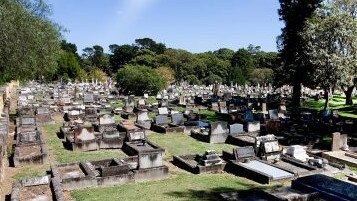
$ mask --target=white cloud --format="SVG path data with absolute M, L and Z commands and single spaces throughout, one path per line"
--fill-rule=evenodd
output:
M 126 0 L 124 7 L 121 11 L 122 11 L 121 22 L 123 22 L 126 24 L 136 23 L 134 22 L 139 19 L 142 13 L 156 0 Z

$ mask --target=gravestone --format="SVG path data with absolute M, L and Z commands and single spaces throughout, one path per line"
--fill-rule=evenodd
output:
M 274 109 L 273 110 L 269 110 L 269 115 L 270 119 L 274 120 L 278 120 L 279 119 L 278 110 Z
M 204 166 L 208 166 L 217 164 L 221 164 L 222 162 L 222 161 L 217 154 L 215 150 L 210 150 L 206 151 L 204 155 L 203 155 L 199 161 L 200 164 Z
M 146 104 L 144 99 L 141 99 L 138 101 L 138 105 L 141 106 L 145 106 Z
M 294 158 L 303 162 L 306 162 L 309 157 L 306 152 L 305 147 L 300 145 L 293 145 L 285 148 L 284 152 L 288 155 Z
M 347 143 L 348 142 L 348 138 L 347 134 L 341 134 L 340 137 L 340 149 L 345 150 L 343 151 L 348 151 L 349 149 L 349 147 Z
M 21 117 L 21 125 L 36 125 L 36 122 L 34 117 Z
M 242 147 L 236 148 L 233 150 L 234 154 L 236 160 L 239 160 L 247 158 L 251 158 L 255 157 L 255 155 L 254 148 L 251 146 L 245 146 L 247 147 Z
M 145 134 L 145 132 L 144 131 L 140 131 L 138 132 L 130 132 L 129 135 L 129 141 L 144 140 L 146 139 Z
M 169 117 L 166 115 L 159 115 L 155 117 L 155 123 L 159 125 L 161 124 L 165 125 L 163 124 L 169 124 L 171 122 Z
M 99 120 L 100 125 L 104 125 L 115 124 L 115 121 L 112 115 L 106 114 L 104 115 L 102 115 Z
M 150 120 L 149 115 L 148 117 L 148 112 L 143 110 L 139 110 L 137 113 L 137 122 L 141 121 L 145 121 Z
M 50 108 L 48 107 L 38 107 L 37 110 L 37 114 L 49 114 L 50 112 Z
M 90 94 L 86 93 L 85 95 L 84 93 L 83 100 L 84 104 L 94 103 L 94 94 Z
M 213 111 L 218 111 L 219 110 L 218 103 L 217 102 L 213 102 L 212 105 L 212 107 L 211 107 Z
M 248 122 L 247 125 L 247 131 L 250 132 L 255 132 L 260 131 L 260 122 Z
M 336 133 L 332 133 L 332 146 L 331 151 L 339 151 L 340 149 L 340 143 L 341 145 L 340 140 L 340 133 L 338 132 L 334 132 Z
M 231 126 L 230 124 L 229 132 L 230 130 L 230 134 L 237 134 L 244 133 L 243 126 L 243 124 L 232 124 Z
M 251 110 L 246 110 L 244 113 L 244 121 L 249 122 L 253 122 L 254 120 L 253 114 Z
M 177 125 L 183 125 L 184 123 L 184 117 L 182 113 L 175 113 L 177 114 L 172 114 L 171 116 L 172 120 L 172 124 Z
M 261 111 L 264 113 L 268 112 L 267 111 L 267 106 L 265 102 L 261 103 Z
M 159 115 L 168 115 L 169 114 L 168 109 L 169 108 L 163 107 L 159 108 L 158 109 Z
M 228 123 L 227 122 L 223 122 L 222 121 L 218 122 L 214 122 L 210 124 L 210 133 L 211 135 L 224 134 L 228 133 L 228 126 L 227 128 Z

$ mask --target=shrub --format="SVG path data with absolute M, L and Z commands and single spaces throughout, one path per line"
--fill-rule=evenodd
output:
M 155 70 L 145 66 L 126 65 L 121 69 L 117 71 L 116 77 L 117 83 L 121 92 L 125 94 L 143 95 L 144 93 L 148 93 L 152 95 L 157 93 L 165 88 L 165 80 Z

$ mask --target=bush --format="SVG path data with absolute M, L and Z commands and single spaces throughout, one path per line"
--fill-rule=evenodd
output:
M 143 95 L 145 93 L 149 93 L 150 95 L 154 95 L 165 88 L 165 80 L 155 70 L 145 66 L 141 66 L 125 65 L 122 69 L 118 70 L 116 77 L 117 83 L 119 86 L 121 92 L 125 94 Z

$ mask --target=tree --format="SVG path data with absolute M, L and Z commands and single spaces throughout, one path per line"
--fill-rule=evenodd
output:
M 234 50 L 233 50 L 226 48 L 221 48 L 221 49 L 214 51 L 213 54 L 219 58 L 225 60 L 231 61 L 233 57 L 234 53 L 235 54 Z
M 246 50 L 242 48 L 237 51 L 233 56 L 232 60 L 231 61 L 231 66 L 230 81 L 240 84 L 245 84 L 246 81 L 248 77 L 250 71 L 253 69 L 254 65 L 254 61 L 252 55 Z
M 311 77 L 315 84 L 325 90 L 325 109 L 328 108 L 329 97 L 334 88 L 341 86 L 349 86 L 353 85 L 356 77 L 357 65 L 357 20 L 346 11 L 335 6 L 334 1 L 330 4 L 327 4 L 324 9 L 320 9 L 313 18 L 309 20 L 302 34 L 305 46 L 304 49 L 305 53 L 308 57 L 313 72 L 310 77 Z
M 159 67 L 155 69 L 158 74 L 165 80 L 166 86 L 167 86 L 174 82 L 175 80 L 174 74 L 172 69 L 168 67 Z
M 250 80 L 252 84 L 265 84 L 271 82 L 272 82 L 273 78 L 273 70 L 269 68 L 256 68 L 251 71 L 249 75 L 249 80 Z
M 296 106 L 300 106 L 301 88 L 301 84 L 307 82 L 306 77 L 307 70 L 309 67 L 307 66 L 303 49 L 303 39 L 301 34 L 303 31 L 305 22 L 310 18 L 311 18 L 314 12 L 321 4 L 322 0 L 279 0 L 280 4 L 279 14 L 280 16 L 280 20 L 284 20 L 285 26 L 282 30 L 282 33 L 279 37 L 277 42 L 278 44 L 278 48 L 281 54 L 281 60 L 282 58 L 284 76 L 278 78 L 277 83 L 281 85 L 284 84 L 291 84 L 293 87 L 293 97 L 292 104 Z
M 139 50 L 136 55 L 129 63 L 133 65 L 141 65 L 150 67 L 154 67 L 156 63 L 156 54 L 150 50 L 146 49 L 141 49 L 143 50 Z
M 60 31 L 58 26 L 49 20 L 50 11 L 48 5 L 41 1 L 41 5 L 37 1 L 2 0 L 0 6 L 0 82 L 6 82 L 15 79 L 25 80 L 34 79 L 40 79 L 44 78 L 48 80 L 52 80 L 57 68 L 57 62 L 60 51 Z
M 95 80 L 96 80 L 100 82 L 105 82 L 106 80 L 106 75 L 102 70 L 98 68 L 95 68 L 93 69 L 88 73 L 86 77 L 88 78 L 86 79 Z
M 147 49 L 152 51 L 156 53 L 157 54 L 161 54 L 165 52 L 166 48 L 165 44 L 161 43 L 157 43 L 153 40 L 149 38 L 144 38 L 140 39 L 136 39 L 135 42 L 135 46 L 139 48 L 140 49 Z
M 113 54 L 109 56 L 111 57 L 109 59 L 111 67 L 110 66 L 111 72 L 115 72 L 121 68 L 126 64 L 127 64 L 137 55 L 138 49 L 137 47 L 129 45 L 122 45 L 115 48 Z
M 145 66 L 141 66 L 125 65 L 123 68 L 119 69 L 116 75 L 116 79 L 119 86 L 121 92 L 126 94 L 143 95 L 144 93 L 148 93 L 152 95 L 156 95 L 160 91 L 164 89 L 165 85 L 165 81 L 155 70 Z
M 78 76 L 80 72 L 81 68 L 79 63 L 75 55 L 71 52 L 63 51 L 58 61 L 58 69 L 56 75 L 58 80 L 59 79 L 65 80 L 70 79 L 76 79 Z

